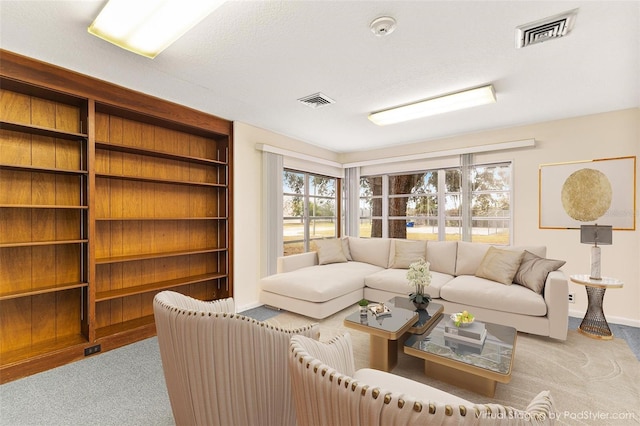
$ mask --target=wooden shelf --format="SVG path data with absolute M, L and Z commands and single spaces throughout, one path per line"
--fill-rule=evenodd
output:
M 41 126 L 12 122 L 10 121 L 0 120 L 0 129 L 15 131 L 37 135 L 62 139 L 73 140 L 83 140 L 87 138 L 87 134 L 81 133 L 62 131 Z
M 140 254 L 136 255 L 120 256 L 104 258 L 97 258 L 95 261 L 96 264 L 105 264 L 136 261 L 151 259 L 171 257 L 219 252 L 223 252 L 227 250 L 226 248 L 216 248 L 214 249 L 201 249 L 177 251 L 172 252 Z
M 89 173 L 84 170 L 67 170 L 63 169 L 51 168 L 40 167 L 28 165 L 18 165 L 0 164 L 0 169 L 14 170 L 18 171 L 35 172 L 40 172 L 57 174 L 80 175 L 86 175 Z
M 183 155 L 160 151 L 156 151 L 147 149 L 114 144 L 103 142 L 96 142 L 95 145 L 97 149 L 104 149 L 106 150 L 122 152 L 167 159 L 182 161 L 186 161 L 192 163 L 196 163 L 215 166 L 216 165 L 224 166 L 228 163 L 222 161 L 211 159 Z
M 131 331 L 133 329 L 149 325 L 154 323 L 154 315 L 149 315 L 130 320 L 99 328 L 96 329 L 96 339 L 100 339 L 105 337 L 127 332 Z
M 0 298 L 2 314 L 1 377 L 9 370 L 20 375 L 22 363 L 47 365 L 40 360 L 64 357 L 61 352 L 79 352 L 79 346 L 89 341 L 89 276 L 88 183 L 88 134 L 76 131 L 88 128 L 88 101 L 39 86 L 6 79 L 3 75 L 0 79 L 3 103 L 8 106 L 0 111 L 0 128 L 7 141 L 2 147 L 0 170 L 2 174 L 2 242 L 0 246 Z
M 130 176 L 117 174 L 103 173 L 96 173 L 96 177 L 113 178 L 117 179 L 137 181 L 155 183 L 160 183 L 173 184 L 193 186 L 200 186 L 213 187 L 226 188 L 226 184 L 213 183 L 199 182 L 176 180 L 160 178 L 143 177 L 135 176 Z
M 0 208 L 15 208 L 38 209 L 66 209 L 83 210 L 87 210 L 89 206 L 65 205 L 44 205 L 22 204 L 0 204 Z
M 6 366 L 28 359 L 30 359 L 57 351 L 66 350 L 71 346 L 87 344 L 87 339 L 83 336 L 79 334 L 75 335 L 66 336 L 46 341 L 23 348 L 0 353 L 0 366 Z
M 212 221 L 227 220 L 227 217 L 221 217 L 217 216 L 215 217 L 155 217 L 151 218 L 133 217 L 123 218 L 125 217 L 99 218 L 94 219 L 97 221 L 172 221 L 176 220 L 177 221 L 189 220 L 198 221 L 196 220 Z
M 27 242 L 5 243 L 1 243 L 0 248 L 17 247 L 41 246 L 54 245 L 78 244 L 83 243 L 87 243 L 89 239 L 80 239 L 76 240 L 65 240 L 43 241 Z
M 205 274 L 168 280 L 139 286 L 131 287 L 96 293 L 96 302 L 104 301 L 122 297 L 162 290 L 185 285 L 224 278 L 226 274 L 212 273 L 210 274 Z
M 5 294 L 0 293 L 0 300 L 5 300 L 31 296 L 56 292 L 73 289 L 79 288 L 88 287 L 88 282 L 78 282 L 76 283 L 57 284 L 26 291 L 20 291 L 4 293 Z

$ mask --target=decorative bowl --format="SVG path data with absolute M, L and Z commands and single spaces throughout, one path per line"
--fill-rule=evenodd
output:
M 473 315 L 469 313 L 468 318 L 464 321 L 460 321 L 460 317 L 461 318 L 463 314 L 462 312 L 457 312 L 459 313 L 454 313 L 450 315 L 450 318 L 454 324 L 458 327 L 464 327 L 468 326 L 473 323 L 475 319 Z

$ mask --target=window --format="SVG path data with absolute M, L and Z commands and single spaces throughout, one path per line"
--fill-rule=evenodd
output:
M 339 179 L 304 172 L 284 169 L 283 174 L 283 233 L 284 255 L 288 255 L 315 250 L 314 240 L 337 237 L 339 224 L 338 217 L 338 192 Z
M 509 244 L 510 240 L 511 216 L 511 165 L 508 163 L 482 166 L 473 166 L 470 172 L 471 176 L 471 210 L 472 214 L 471 235 L 471 242 L 486 242 L 496 244 Z
M 359 236 L 363 237 L 382 236 L 382 186 L 383 176 L 372 176 L 370 177 L 362 177 L 360 180 Z
M 432 170 L 409 174 L 364 176 L 360 178 L 360 237 L 388 237 L 427 240 L 460 240 L 498 244 L 509 244 L 511 223 L 511 163 L 468 166 L 468 178 L 465 182 L 463 167 Z

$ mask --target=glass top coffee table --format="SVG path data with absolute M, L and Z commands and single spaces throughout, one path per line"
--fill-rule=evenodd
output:
M 508 383 L 511 379 L 512 367 L 514 358 L 517 333 L 515 328 L 496 324 L 484 323 L 487 333 L 483 344 L 472 344 L 445 336 L 445 326 L 453 324 L 448 315 L 441 315 L 425 333 L 410 336 L 405 342 L 404 347 L 405 353 L 425 360 L 425 374 L 431 377 L 490 397 L 494 397 L 497 382 Z
M 373 313 L 367 312 L 366 318 L 357 311 L 344 318 L 344 326 L 370 334 L 370 368 L 378 369 L 384 371 L 391 371 L 397 363 L 398 341 L 408 332 L 423 332 L 442 314 L 443 306 L 436 303 L 430 303 L 426 312 L 419 313 L 407 298 L 398 297 L 383 303 L 391 309 L 391 315 L 377 318 Z

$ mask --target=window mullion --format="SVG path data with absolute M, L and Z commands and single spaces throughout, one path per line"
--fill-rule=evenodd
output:
M 472 199 L 471 176 L 471 154 L 463 154 L 461 157 L 462 168 L 461 166 L 461 207 L 462 221 L 461 240 L 472 242 Z
M 383 175 L 382 184 L 382 238 L 388 238 L 389 232 L 389 228 L 388 224 L 389 218 L 389 175 Z
M 304 191 L 303 198 L 304 196 L 303 209 L 304 237 L 304 252 L 308 252 L 310 249 L 310 231 L 309 208 L 309 204 L 310 200 L 309 195 L 309 174 L 304 172 Z
M 438 194 L 437 198 L 438 202 L 438 240 L 443 242 L 446 238 L 446 170 L 440 169 L 437 176 L 438 178 Z

